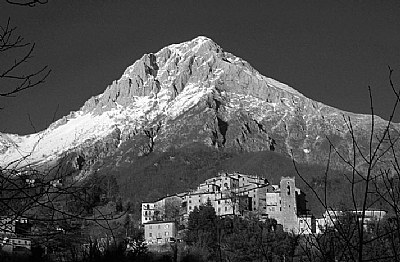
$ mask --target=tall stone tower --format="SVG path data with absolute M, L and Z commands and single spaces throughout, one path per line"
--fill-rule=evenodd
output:
M 283 221 L 284 229 L 286 230 L 290 229 L 294 229 L 298 227 L 297 211 L 296 198 L 296 194 L 300 193 L 297 191 L 295 185 L 295 177 L 282 177 L 280 182 L 281 200 L 281 217 Z

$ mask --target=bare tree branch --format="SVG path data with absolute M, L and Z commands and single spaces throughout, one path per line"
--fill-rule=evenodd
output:
M 43 66 L 42 68 L 28 72 L 25 72 L 25 64 L 29 63 L 33 55 L 35 47 L 35 43 L 26 42 L 22 36 L 16 34 L 16 27 L 12 27 L 10 23 L 10 17 L 5 26 L 0 26 L 0 55 L 4 57 L 5 61 L 13 59 L 9 63 L 3 61 L 0 67 L 0 97 L 13 97 L 18 93 L 24 90 L 32 88 L 45 82 L 51 71 L 47 66 Z
M 7 3 L 20 6 L 33 7 L 35 7 L 37 5 L 44 4 L 48 3 L 48 0 L 23 0 L 17 1 L 19 0 L 6 0 Z

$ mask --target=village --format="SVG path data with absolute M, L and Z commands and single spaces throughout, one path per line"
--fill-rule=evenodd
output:
M 207 205 L 213 207 L 217 216 L 222 217 L 240 217 L 244 218 L 255 217 L 260 221 L 268 219 L 275 219 L 278 225 L 286 232 L 295 235 L 302 235 L 306 236 L 323 234 L 326 229 L 333 226 L 336 220 L 346 212 L 339 210 L 327 210 L 321 217 L 317 218 L 309 211 L 305 194 L 301 189 L 297 188 L 294 177 L 281 177 L 279 185 L 270 184 L 266 178 L 253 175 L 248 175 L 236 172 L 231 173 L 221 172 L 216 176 L 206 180 L 195 189 L 162 198 L 154 202 L 142 202 L 141 207 L 141 219 L 139 227 L 144 231 L 144 242 L 151 248 L 182 241 L 187 228 L 190 213 L 195 210 Z M 2 216 L 0 220 L 1 251 L 16 254 L 30 254 L 34 241 L 29 237 L 36 223 L 22 216 L 14 217 Z M 366 210 L 364 222 L 380 221 L 387 213 L 383 210 Z M 50 187 L 55 189 L 60 186 L 60 181 L 55 180 L 50 183 Z M 64 233 L 64 229 L 60 226 L 55 228 L 55 232 Z M 103 243 L 105 239 L 98 239 L 97 244 Z M 132 243 L 127 243 L 127 250 L 132 247 Z M 350 211 L 356 215 L 362 211 Z M 106 242 L 114 241 L 107 238 Z
M 212 205 L 218 217 L 235 216 L 245 217 L 250 215 L 255 216 L 261 221 L 268 218 L 274 219 L 282 226 L 284 231 L 298 235 L 315 235 L 322 234 L 327 227 L 333 226 L 335 221 L 345 213 L 340 210 L 326 210 L 322 217 L 317 218 L 308 211 L 306 204 L 306 195 L 296 186 L 294 177 L 282 177 L 278 185 L 271 185 L 266 178 L 235 172 L 231 173 L 221 172 L 215 177 L 208 179 L 194 190 L 162 198 L 155 202 L 146 202 L 142 204 L 141 222 L 144 228 L 145 241 L 149 245 L 160 245 L 181 240 L 181 231 L 187 227 L 189 214 L 195 209 L 203 205 Z M 365 210 L 365 223 L 381 220 L 387 213 L 383 210 Z M 362 211 L 350 211 L 356 215 Z

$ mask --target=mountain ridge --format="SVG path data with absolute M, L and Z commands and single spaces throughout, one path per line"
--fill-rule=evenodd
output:
M 301 162 L 320 163 L 318 152 L 327 142 L 323 136 L 332 136 L 338 140 L 350 140 L 342 117 L 351 117 L 355 130 L 367 134 L 371 116 L 345 112 L 312 100 L 287 85 L 263 76 L 246 61 L 226 52 L 209 38 L 201 36 L 180 44 L 172 44 L 155 53 L 146 54 L 125 70 L 120 79 L 113 82 L 102 94 L 92 97 L 77 111 L 51 124 L 47 129 L 35 134 L 24 136 L 0 134 L 0 152 L 3 158 L 0 162 L 0 166 L 22 166 L 34 163 L 40 164 L 57 159 L 71 151 L 79 151 L 81 147 L 90 147 L 93 143 L 110 138 L 117 140 L 114 150 L 130 139 L 141 141 L 136 146 L 141 150 L 133 149 L 137 155 L 146 155 L 155 150 L 164 151 L 173 146 L 184 146 L 194 142 L 200 142 L 213 147 L 238 151 L 254 151 L 271 150 L 292 156 Z M 375 120 L 377 128 L 383 127 L 386 121 L 376 116 Z M 398 131 L 398 124 L 391 124 Z

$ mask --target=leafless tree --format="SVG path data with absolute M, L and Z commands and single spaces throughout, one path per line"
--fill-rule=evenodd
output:
M 83 236 L 82 227 L 92 226 L 104 231 L 109 237 L 114 237 L 114 229 L 120 226 L 115 222 L 124 217 L 125 213 L 110 212 L 95 205 L 90 186 L 73 179 L 70 171 L 66 170 L 61 163 L 47 169 L 37 167 L 25 161 L 25 156 L 15 162 L 0 167 L 0 236 L 14 236 L 21 220 L 29 222 L 33 227 L 24 227 L 23 231 L 17 232 L 19 236 L 34 238 L 49 243 L 61 238 L 64 242 L 69 238 L 74 238 L 73 242 L 77 242 Z M 51 71 L 47 65 L 33 70 L 30 65 L 35 51 L 35 43 L 25 40 L 12 23 L 12 19 L 8 18 L 0 28 L 0 98 L 12 98 L 25 90 L 33 88 L 44 83 L 48 77 Z M 30 8 L 48 3 L 48 0 L 5 0 L 10 4 Z M 26 163 L 20 167 L 16 164 L 22 162 Z
M 400 90 L 396 89 L 392 80 L 393 70 L 389 67 L 389 84 L 394 96 L 394 102 L 389 120 L 382 126 L 382 122 L 379 123 L 374 114 L 373 95 L 369 86 L 371 118 L 367 148 L 363 147 L 358 138 L 351 118 L 343 116 L 344 123 L 351 138 L 351 145 L 350 154 L 346 155 L 338 149 L 334 143 L 327 136 L 330 146 L 330 152 L 328 158 L 328 162 L 324 176 L 324 194 L 318 193 L 299 171 L 294 160 L 295 168 L 299 177 L 303 180 L 323 207 L 328 211 L 326 220 L 333 221 L 329 228 L 325 228 L 325 233 L 307 238 L 303 246 L 307 258 L 311 261 L 325 261 L 329 260 L 350 261 L 400 261 L 400 211 L 399 207 L 400 201 L 400 166 L 398 156 L 399 142 L 399 125 L 393 122 L 400 103 Z M 328 201 L 327 182 L 329 178 L 330 164 L 333 155 L 339 158 L 347 167 L 347 171 L 343 175 L 343 179 L 350 187 L 349 198 L 352 204 L 350 210 L 339 210 Z M 378 218 L 372 223 L 367 213 L 382 206 L 387 213 L 384 219 Z
M 35 43 L 27 42 L 22 36 L 17 33 L 17 28 L 11 24 L 11 18 L 9 18 L 4 25 L 0 25 L 0 56 L 2 62 L 0 66 L 0 97 L 13 97 L 18 93 L 22 91 L 36 86 L 45 82 L 51 71 L 47 65 L 35 70 L 28 70 L 27 65 L 30 61 L 32 59 L 35 47 Z M 26 6 L 32 6 L 34 1 Z
M 6 0 L 6 2 L 10 4 L 22 6 L 33 7 L 37 5 L 44 4 L 48 3 L 48 0 L 19 0 L 21 1 L 15 0 Z

